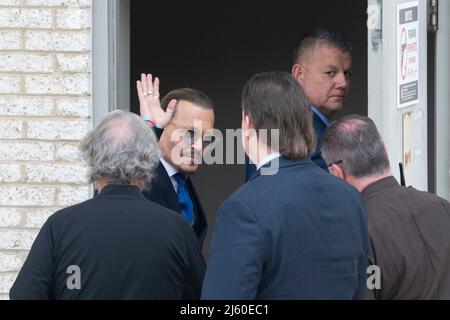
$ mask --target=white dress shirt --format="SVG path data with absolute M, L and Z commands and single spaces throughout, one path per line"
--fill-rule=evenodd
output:
M 174 177 L 174 175 L 178 173 L 178 171 L 170 164 L 165 160 L 162 157 L 160 160 L 164 167 L 171 181 L 176 193 L 178 192 L 178 184 Z

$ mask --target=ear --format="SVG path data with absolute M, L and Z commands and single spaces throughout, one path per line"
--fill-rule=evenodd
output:
M 253 129 L 254 127 L 253 123 L 251 119 L 247 114 L 246 116 L 243 110 L 242 112 L 242 129 L 246 131 L 250 130 L 248 129 Z
M 345 180 L 345 173 L 339 165 L 335 164 L 333 164 L 330 168 L 330 173 L 339 178 L 343 180 Z
M 298 80 L 301 85 L 303 85 L 303 81 L 305 70 L 305 68 L 299 64 L 295 64 L 292 68 L 292 72 L 291 72 L 293 76 Z
M 250 117 L 249 116 L 244 114 L 244 111 L 242 114 L 242 130 L 243 138 L 247 140 L 249 140 L 252 136 L 254 132 L 254 126 L 252 121 Z

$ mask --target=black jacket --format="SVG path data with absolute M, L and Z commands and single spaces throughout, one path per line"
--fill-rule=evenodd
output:
M 61 210 L 49 218 L 42 228 L 30 251 L 29 255 L 10 292 L 10 299 L 195 299 L 199 298 L 205 265 L 197 239 L 191 227 L 174 212 L 160 206 L 147 200 L 137 187 L 109 185 L 97 197 L 77 205 Z M 73 289 L 75 268 L 79 268 L 80 289 Z
M 171 181 L 163 164 L 161 162 L 156 170 L 155 175 L 150 185 L 147 185 L 143 193 L 147 199 L 179 213 L 181 212 L 178 200 L 177 194 L 174 189 Z M 202 206 L 191 179 L 188 176 L 187 181 L 187 187 L 194 205 L 194 211 L 195 215 L 193 227 L 201 245 L 203 245 L 207 231 L 207 220 Z

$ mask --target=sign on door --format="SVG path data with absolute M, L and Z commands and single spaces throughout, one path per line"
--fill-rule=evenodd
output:
M 401 4 L 397 6 L 397 108 L 404 108 L 419 103 L 419 15 L 419 5 L 418 1 Z

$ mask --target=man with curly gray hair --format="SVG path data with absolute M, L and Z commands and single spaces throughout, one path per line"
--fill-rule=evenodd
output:
M 158 164 L 160 153 L 157 140 L 152 130 L 137 115 L 122 111 L 115 111 L 108 114 L 98 126 L 83 140 L 80 148 L 91 171 L 90 176 L 100 193 L 95 198 L 59 211 L 49 218 L 42 228 L 33 245 L 27 259 L 10 292 L 10 299 L 198 299 L 205 267 L 198 240 L 190 225 L 176 213 L 146 199 L 142 192 L 146 182 L 151 179 Z
M 90 178 L 96 185 L 96 189 L 100 192 L 104 186 L 109 184 L 128 185 L 135 185 L 142 189 L 146 181 L 150 181 L 159 162 L 160 154 L 159 144 L 152 130 L 135 114 L 121 111 L 115 111 L 108 114 L 98 126 L 96 130 L 92 131 L 82 142 L 80 148 L 84 158 L 90 168 Z

